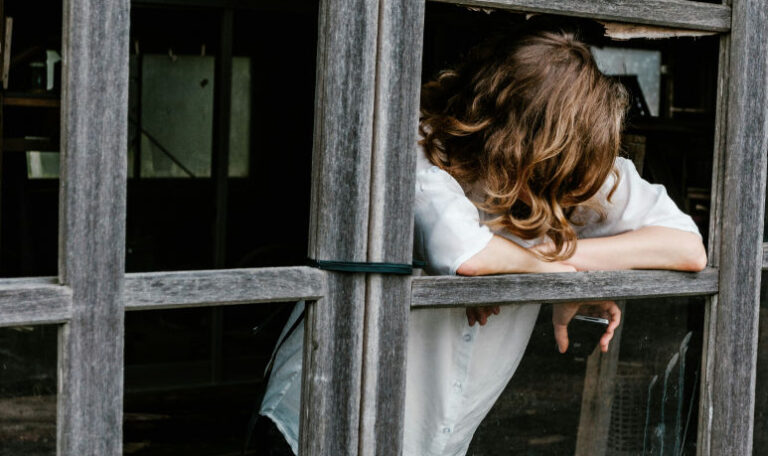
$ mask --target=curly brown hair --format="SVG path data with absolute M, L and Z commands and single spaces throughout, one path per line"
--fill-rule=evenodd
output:
M 546 235 L 553 241 L 554 250 L 540 256 L 551 261 L 569 258 L 575 252 L 574 209 L 579 206 L 593 206 L 590 201 L 613 171 L 618 179 L 614 164 L 620 148 L 622 126 L 628 102 L 627 92 L 620 83 L 599 72 L 587 45 L 577 39 L 575 33 L 566 31 L 537 31 L 488 43 L 473 50 L 460 68 L 442 71 L 435 80 L 424 85 L 422 90 L 420 126 L 421 143 L 430 162 L 446 171 L 463 184 L 477 184 L 484 192 L 478 207 L 493 216 L 487 223 L 492 228 L 502 228 L 523 239 L 534 239 Z

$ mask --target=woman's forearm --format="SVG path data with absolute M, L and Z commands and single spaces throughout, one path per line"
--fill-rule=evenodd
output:
M 473 276 L 512 273 L 574 272 L 576 267 L 557 262 L 548 262 L 540 260 L 537 256 L 527 249 L 498 235 L 494 236 L 485 248 L 463 263 L 457 270 L 457 275 Z
M 565 262 L 572 265 L 578 270 L 661 269 L 687 271 L 699 271 L 705 268 L 707 261 L 706 252 L 700 237 L 694 233 L 664 227 L 650 226 L 613 236 L 579 240 L 575 254 Z

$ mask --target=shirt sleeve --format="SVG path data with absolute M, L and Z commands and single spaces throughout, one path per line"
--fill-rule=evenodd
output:
M 597 195 L 601 200 L 604 216 L 601 220 L 595 213 L 592 220 L 583 225 L 580 231 L 580 237 L 598 237 L 614 235 L 648 226 L 661 226 L 695 233 L 700 235 L 698 228 L 689 215 L 682 212 L 671 199 L 662 185 L 652 184 L 641 178 L 634 165 L 631 161 L 623 158 L 617 158 L 616 165 L 619 175 L 619 183 L 609 202 L 607 197 L 616 180 L 612 174 Z
M 466 196 L 463 190 L 456 180 L 446 172 L 435 166 L 417 171 L 416 180 L 415 213 L 415 247 L 425 260 L 427 273 L 441 275 L 455 274 L 460 265 L 484 248 L 493 237 L 493 233 L 485 226 L 480 224 L 478 209 Z

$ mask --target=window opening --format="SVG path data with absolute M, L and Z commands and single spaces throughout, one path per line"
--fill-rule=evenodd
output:
M 57 356 L 57 326 L 24 326 L 18 327 L 0 328 L 0 446 L 3 454 L 54 455 L 56 450 Z

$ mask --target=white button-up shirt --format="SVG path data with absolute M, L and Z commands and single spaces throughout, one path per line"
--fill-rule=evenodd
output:
M 460 456 L 465 454 L 475 431 L 511 378 L 521 359 L 537 317 L 539 304 L 506 306 L 484 326 L 468 326 L 464 308 L 415 310 L 410 314 L 407 356 L 404 456 Z M 485 247 L 494 234 L 481 221 L 485 217 L 470 200 L 465 191 L 449 174 L 433 165 L 419 152 L 416 182 L 415 215 L 415 251 L 427 262 L 426 271 L 437 275 L 455 274 L 460 265 Z M 615 181 L 611 174 L 595 198 L 603 206 L 604 218 L 588 209 L 579 215 L 586 223 L 575 228 L 580 238 L 609 236 L 647 226 L 662 226 L 698 233 L 698 229 L 690 217 L 679 210 L 661 186 L 648 183 L 640 177 L 631 161 L 619 157 L 615 165 L 620 177 L 618 186 L 609 203 L 606 198 Z M 303 323 L 286 340 L 275 355 L 275 362 L 260 412 L 274 421 L 296 454 L 298 446 L 299 411 L 303 333 Z M 503 231 L 496 233 L 528 248 L 541 240 L 525 241 Z M 288 329 L 304 308 L 300 302 L 286 324 Z

